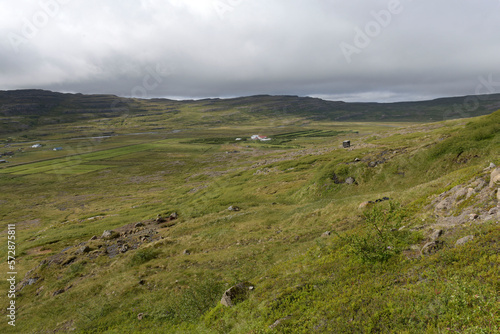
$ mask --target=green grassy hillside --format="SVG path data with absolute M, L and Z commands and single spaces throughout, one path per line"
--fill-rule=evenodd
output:
M 36 126 L 15 138 L 2 137 L 15 154 L 0 166 L 2 241 L 7 245 L 7 223 L 16 225 L 16 328 L 7 325 L 7 307 L 2 307 L 1 333 L 449 333 L 499 333 L 499 242 L 498 186 L 490 183 L 491 163 L 500 164 L 500 111 L 481 117 L 433 123 L 358 123 L 308 119 L 294 112 L 286 117 L 258 112 L 243 113 L 245 121 L 225 110 L 210 110 L 195 101 L 189 108 L 142 115 L 132 114 Z M 229 307 L 219 303 L 225 290 L 244 281 L 253 286 Z M 248 139 L 253 134 L 267 135 L 273 139 L 264 143 Z M 113 132 L 113 136 L 95 137 L 103 128 Z M 0 291 L 10 290 L 6 280 L 2 280 Z M 31 148 L 32 138 L 45 146 Z M 351 148 L 342 148 L 342 141 L 351 140 Z M 0 253 L 7 259 L 7 247 L 2 247 Z M 103 236 L 106 229 L 116 232 Z

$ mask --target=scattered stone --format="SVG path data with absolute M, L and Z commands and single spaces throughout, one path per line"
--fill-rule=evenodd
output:
M 38 277 L 34 277 L 36 278 L 32 278 L 28 279 L 27 284 L 28 285 L 32 285 L 36 283 L 39 279 Z
M 121 246 L 119 250 L 121 254 L 122 253 L 123 253 L 127 252 L 129 248 L 127 244 L 125 244 Z
M 499 209 L 496 207 L 491 209 L 488 211 L 489 216 L 490 215 L 494 215 L 497 214 Z
M 470 220 L 476 220 L 479 216 L 478 214 L 472 213 L 474 214 L 470 214 L 469 217 Z
M 496 167 L 491 173 L 490 177 L 490 181 L 489 186 L 492 187 L 495 185 L 500 185 L 500 168 Z
M 439 229 L 435 230 L 431 233 L 429 237 L 431 241 L 435 241 L 436 240 L 443 234 L 443 230 Z
M 357 162 L 361 161 L 361 159 L 357 158 L 355 158 L 354 161 Z
M 97 235 L 96 237 L 95 235 L 91 237 L 90 240 L 90 241 L 97 240 Z
M 350 185 L 355 184 L 356 181 L 355 180 L 353 177 L 348 177 L 345 181 L 345 183 Z
M 466 199 L 468 199 L 475 193 L 475 189 L 473 188 L 468 188 L 467 190 Z
M 368 163 L 368 167 L 376 167 L 377 166 L 377 162 L 376 161 L 372 161 Z
M 105 230 L 102 235 L 102 238 L 106 240 L 110 240 L 119 237 L 119 234 L 114 231 L 110 230 Z
M 430 255 L 435 253 L 442 247 L 443 243 L 439 241 L 435 240 L 427 243 L 423 246 L 420 252 L 422 256 L 425 255 Z
M 189 250 L 187 249 L 186 248 L 183 252 L 183 255 L 190 255 L 191 254 Z
M 144 317 L 145 316 L 144 313 L 139 313 L 137 316 L 138 320 L 142 320 Z
M 371 201 L 364 201 L 366 202 L 362 202 L 358 207 L 358 209 L 364 209 L 368 207 L 374 203 Z
M 143 225 L 145 224 L 141 222 L 137 222 L 134 226 L 134 228 L 137 228 L 145 226 Z
M 174 220 L 178 218 L 178 214 L 175 212 L 174 212 L 170 214 L 169 218 L 172 220 Z
M 80 247 L 77 252 L 77 253 L 82 254 L 90 252 L 91 248 L 90 250 L 90 247 L 87 245 Z
M 142 279 L 138 282 L 139 285 L 143 285 L 147 282 L 143 279 Z
M 328 237 L 332 234 L 331 233 L 330 231 L 327 231 L 323 233 L 322 236 L 323 237 Z
M 237 206 L 229 206 L 228 209 L 230 211 L 240 211 L 240 208 Z
M 158 214 L 155 220 L 156 223 L 161 223 L 165 221 L 165 219 L 160 215 L 162 214 Z
M 491 162 L 488 168 L 491 169 L 498 167 L 492 162 Z
M 464 237 L 456 241 L 455 246 L 455 247 L 463 245 L 474 239 L 474 237 L 473 235 L 469 235 L 469 236 Z
M 280 325 L 281 323 L 291 318 L 291 316 L 288 316 L 277 320 L 271 325 L 268 327 L 271 329 L 273 329 Z
M 248 282 L 242 282 L 244 283 L 239 283 L 225 291 L 223 295 L 221 300 L 221 304 L 227 307 L 232 307 L 237 303 L 246 299 L 248 296 L 249 291 L 254 289 L 254 285 Z

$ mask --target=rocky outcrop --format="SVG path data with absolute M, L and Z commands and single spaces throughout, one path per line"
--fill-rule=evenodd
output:
M 489 220 L 498 219 L 498 207 L 500 200 L 497 184 L 500 180 L 500 168 L 496 168 L 491 171 L 488 167 L 483 174 L 470 180 L 470 181 L 456 186 L 447 191 L 442 193 L 434 198 L 429 206 L 427 207 L 428 211 L 432 211 L 436 221 L 435 226 L 446 227 L 452 227 L 458 225 L 472 222 L 479 223 Z M 490 182 L 486 182 L 489 176 Z
M 490 177 L 490 181 L 489 186 L 492 187 L 500 186 L 500 167 L 497 167 L 491 172 Z
M 102 239 L 107 240 L 109 240 L 114 239 L 119 237 L 119 234 L 114 231 L 110 230 L 105 230 L 102 235 Z
M 235 304 L 244 300 L 248 297 L 250 291 L 254 290 L 254 285 L 248 282 L 241 282 L 225 291 L 221 299 L 221 304 L 227 307 L 231 307 L 235 305 Z

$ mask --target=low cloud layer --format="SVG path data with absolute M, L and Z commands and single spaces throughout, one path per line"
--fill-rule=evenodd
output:
M 40 88 L 66 92 L 109 93 L 122 96 L 186 98 L 225 97 L 265 94 L 306 95 L 345 101 L 386 101 L 419 100 L 438 97 L 500 92 L 500 43 L 497 35 L 500 30 L 500 0 L 444 0 L 440 1 L 420 0 L 349 1 L 333 0 L 113 0 L 41 0 L 28 2 L 4 1 L 0 3 L 0 89 Z

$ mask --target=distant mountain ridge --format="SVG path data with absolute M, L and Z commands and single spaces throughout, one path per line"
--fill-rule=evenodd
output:
M 209 111 L 237 110 L 245 113 L 260 114 L 267 117 L 280 117 L 297 116 L 312 120 L 347 121 L 427 122 L 484 115 L 500 109 L 500 94 L 441 98 L 427 101 L 386 103 L 357 103 L 337 101 L 330 101 L 310 97 L 261 95 L 224 99 L 215 98 L 211 99 L 177 101 L 157 98 L 147 99 L 124 98 L 106 94 L 90 95 L 63 93 L 31 89 L 26 90 L 0 91 L 0 133 L 9 133 L 27 130 L 38 125 L 73 122 L 88 119 L 118 117 L 125 113 L 139 114 L 151 112 L 153 103 L 155 112 L 181 109 L 194 106 Z

